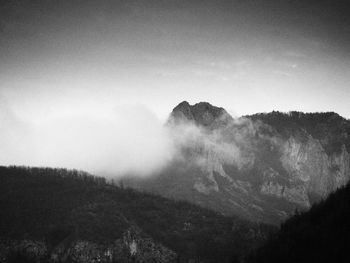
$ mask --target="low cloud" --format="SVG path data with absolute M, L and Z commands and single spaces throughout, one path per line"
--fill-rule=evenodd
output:
M 181 161 L 190 162 L 200 167 L 204 170 L 213 169 L 218 169 L 218 166 L 223 164 L 236 166 L 239 169 L 250 166 L 254 163 L 257 146 L 258 141 L 271 139 L 268 135 L 264 139 L 261 130 L 262 123 L 256 123 L 246 118 L 233 119 L 229 124 L 213 129 L 209 129 L 196 125 L 192 122 L 185 121 L 179 122 L 170 127 L 170 134 L 175 146 L 175 154 L 173 158 Z
M 113 112 L 104 116 L 91 116 L 81 115 L 57 117 L 37 122 L 26 122 L 17 117 L 8 107 L 2 106 L 0 118 L 1 123 L 0 140 L 0 164 L 5 165 L 17 165 L 63 167 L 85 170 L 94 173 L 112 176 L 116 176 L 127 173 L 131 173 L 143 176 L 153 173 L 162 168 L 170 161 L 173 155 L 173 146 L 166 129 L 160 120 L 146 108 L 141 106 L 127 106 L 115 108 Z
M 234 165 L 239 169 L 253 164 L 258 141 L 267 140 L 274 144 L 279 143 L 272 141 L 273 136 L 265 135 L 261 131 L 262 123 L 256 122 L 243 118 L 235 119 L 228 125 L 211 130 L 196 125 L 192 122 L 168 123 L 166 125 L 144 106 L 136 105 L 120 106 L 116 107 L 110 112 L 103 115 L 70 114 L 58 117 L 58 116 L 48 118 L 37 121 L 24 120 L 20 118 L 2 101 L 0 111 L 0 165 L 15 165 L 60 167 L 83 170 L 112 178 L 129 174 L 145 177 L 160 172 L 170 163 L 174 160 L 181 161 L 199 166 L 205 170 L 212 169 L 218 164 Z M 214 167 L 208 168 L 208 164 Z

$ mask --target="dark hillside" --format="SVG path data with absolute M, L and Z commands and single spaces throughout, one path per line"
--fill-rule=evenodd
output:
M 2 242 L 0 249 L 0 255 L 3 259 L 10 254 L 22 253 L 22 257 L 36 261 L 42 260 L 46 262 L 58 257 L 62 262 L 84 262 L 100 257 L 101 262 L 127 262 L 131 259 L 135 262 L 170 262 L 175 261 L 186 262 L 190 259 L 199 260 L 203 262 L 227 262 L 239 258 L 250 249 L 263 242 L 270 227 L 253 224 L 231 217 L 226 217 L 184 202 L 177 202 L 153 195 L 141 193 L 107 184 L 104 178 L 95 177 L 82 172 L 59 169 L 15 167 L 0 167 L 0 235 Z M 34 242 L 31 246 L 41 253 L 27 255 L 28 249 L 23 249 L 23 241 Z M 76 251 L 79 246 L 84 248 L 75 253 L 66 251 Z M 113 256 L 100 256 L 106 254 L 113 254 Z
M 338 262 L 350 262 L 350 184 L 331 194 L 326 200 L 315 205 L 307 212 L 297 214 L 285 222 L 281 227 L 279 233 L 264 246 L 259 249 L 247 262 L 262 263 L 267 262 L 271 263 L 278 262 L 290 263 L 299 262 L 299 263 L 306 262 Z

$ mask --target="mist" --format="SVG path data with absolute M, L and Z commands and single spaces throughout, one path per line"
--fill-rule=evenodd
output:
M 127 104 L 114 106 L 109 109 L 107 107 L 100 109 L 89 106 L 83 101 L 72 104 L 57 104 L 53 114 L 43 112 L 38 118 L 33 118 L 33 114 L 29 114 L 27 119 L 24 114 L 20 115 L 2 98 L 0 105 L 0 165 L 17 165 L 47 167 L 59 167 L 82 170 L 109 178 L 115 178 L 129 175 L 143 177 L 160 174 L 170 164 L 174 161 L 187 162 L 199 167 L 206 172 L 218 169 L 218 164 L 222 163 L 235 166 L 239 169 L 252 165 L 254 161 L 257 142 L 256 133 L 260 136 L 265 136 L 260 130 L 261 125 L 245 118 L 235 118 L 229 124 L 212 129 L 208 129 L 186 120 L 174 123 L 159 119 L 155 113 L 142 104 Z M 272 140 L 274 136 L 260 139 Z
M 173 144 L 163 123 L 152 112 L 142 105 L 129 105 L 119 106 L 101 116 L 95 116 L 87 114 L 72 114 L 68 116 L 59 116 L 47 118 L 41 120 L 31 121 L 19 118 L 5 103 L 1 103 L 0 116 L 1 127 L 0 132 L 0 164 L 5 165 L 15 165 L 61 167 L 83 170 L 101 175 L 117 177 L 123 174 L 130 173 L 140 176 L 147 176 L 163 168 L 173 157 Z
M 183 163 L 189 163 L 198 167 L 203 171 L 211 173 L 215 171 L 225 175 L 225 173 L 222 169 L 222 164 L 234 166 L 238 169 L 253 167 L 259 142 L 264 141 L 268 141 L 273 145 L 277 147 L 281 147 L 281 143 L 276 134 L 265 134 L 264 130 L 270 128 L 262 123 L 253 121 L 247 118 L 242 117 L 240 118 L 232 119 L 227 125 L 217 126 L 213 129 L 198 125 L 193 122 L 185 120 L 179 122 L 175 122 L 171 125 L 169 133 L 174 144 L 175 154 L 173 158 Z

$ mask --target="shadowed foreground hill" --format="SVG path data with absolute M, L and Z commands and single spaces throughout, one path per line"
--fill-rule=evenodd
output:
M 270 227 L 250 223 L 231 217 L 224 217 L 214 212 L 183 202 L 175 201 L 107 184 L 104 178 L 94 177 L 82 172 L 60 169 L 13 167 L 0 167 L 0 262 L 187 262 L 191 259 L 197 262 L 233 262 L 265 240 Z
M 247 261 L 251 263 L 263 263 L 267 262 L 272 263 L 278 262 L 291 263 L 297 262 L 302 263 L 319 262 L 350 262 L 350 183 L 348 185 L 331 194 L 326 200 L 312 207 L 308 212 L 297 214 L 285 222 L 282 226 L 278 234 L 265 245 L 257 250 L 257 252 Z

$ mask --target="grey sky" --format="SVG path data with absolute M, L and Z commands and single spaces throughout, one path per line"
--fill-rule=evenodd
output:
M 143 104 L 163 120 L 174 106 L 182 100 L 191 102 L 206 101 L 224 107 L 234 115 L 239 115 L 276 110 L 334 111 L 350 119 L 350 22 L 349 1 L 278 0 L 194 1 L 177 0 L 123 1 L 25 0 L 19 1 L 1 1 L 0 22 L 0 95 L 15 114 L 24 119 L 33 121 L 77 113 L 101 115 L 115 106 L 129 104 Z

